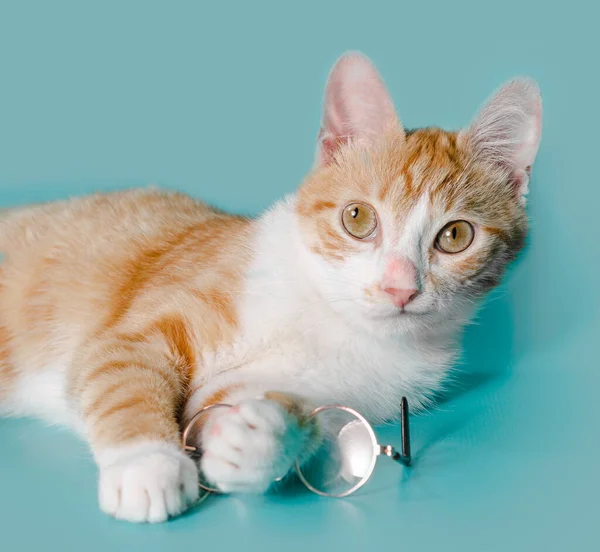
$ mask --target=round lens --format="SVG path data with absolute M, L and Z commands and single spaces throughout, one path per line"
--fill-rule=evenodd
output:
M 374 468 L 377 456 L 376 452 L 377 442 L 373 430 L 366 420 L 357 412 L 347 407 L 330 406 L 316 409 L 311 416 L 316 422 L 321 434 L 320 445 L 315 454 L 302 466 L 296 464 L 296 469 L 300 478 L 309 489 L 321 495 L 336 497 L 348 496 L 362 486 L 369 478 Z
M 184 430 L 182 438 L 184 448 L 198 464 L 202 454 L 202 430 L 208 422 L 209 417 L 219 413 L 215 411 L 223 411 L 231 407 L 231 405 L 225 404 L 214 404 L 206 407 L 199 411 L 190 421 Z M 202 490 L 217 493 L 222 492 L 208 482 L 200 469 L 199 478 L 199 485 Z

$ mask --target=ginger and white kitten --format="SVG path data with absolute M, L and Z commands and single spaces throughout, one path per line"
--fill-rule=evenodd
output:
M 203 406 L 224 401 L 237 406 L 206 423 L 200 435 L 205 452 L 201 466 L 207 478 L 225 491 L 263 491 L 311 448 L 311 430 L 300 418 L 313 405 L 340 403 L 354 407 L 375 423 L 395 417 L 403 394 L 415 410 L 430 401 L 457 354 L 461 331 L 481 297 L 499 282 L 505 268 L 522 247 L 526 232 L 524 198 L 541 134 L 541 100 L 535 82 L 516 79 L 500 90 L 465 131 L 449 132 L 433 128 L 404 131 L 384 84 L 372 64 L 361 54 L 347 54 L 336 63 L 327 85 L 315 166 L 298 191 L 255 220 L 224 214 L 184 195 L 150 189 L 121 192 L 5 211 L 0 217 L 0 250 L 6 258 L 0 268 L 0 408 L 6 415 L 34 415 L 76 428 L 88 439 L 99 468 L 99 504 L 106 513 L 125 520 L 158 522 L 180 513 L 198 496 L 197 465 L 181 450 L 180 427 Z

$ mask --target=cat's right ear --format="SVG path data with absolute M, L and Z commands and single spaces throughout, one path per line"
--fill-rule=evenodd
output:
M 377 140 L 379 136 L 393 129 L 402 132 L 402 126 L 397 117 L 393 102 L 378 72 L 370 60 L 361 53 L 351 52 L 343 55 L 336 63 L 331 72 L 325 89 L 323 118 L 319 135 L 315 163 L 316 167 L 326 165 L 334 161 L 337 150 L 343 145 L 351 142 L 366 145 Z

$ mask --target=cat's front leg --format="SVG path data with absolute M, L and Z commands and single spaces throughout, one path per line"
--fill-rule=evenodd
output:
M 224 492 L 265 492 L 273 482 L 287 474 L 293 467 L 296 460 L 302 461 L 310 455 L 315 443 L 316 433 L 313 423 L 307 420 L 308 405 L 300 398 L 276 392 L 268 392 L 257 398 L 242 398 L 253 394 L 247 390 L 237 394 L 237 399 L 229 400 L 235 404 L 230 409 L 214 412 L 203 427 L 201 439 L 203 451 L 201 469 L 207 481 Z
M 104 512 L 116 518 L 134 522 L 160 522 L 181 513 L 198 498 L 198 469 L 193 460 L 186 455 L 181 444 L 177 412 L 185 391 L 183 370 L 166 352 L 159 339 L 133 343 L 129 339 L 115 337 L 90 345 L 78 360 L 84 367 L 75 379 L 72 392 L 78 397 L 91 446 L 99 468 L 99 504 Z

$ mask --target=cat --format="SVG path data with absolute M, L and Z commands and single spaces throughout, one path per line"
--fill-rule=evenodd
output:
M 88 440 L 99 469 L 99 504 L 104 513 L 133 522 L 161 522 L 184 511 L 198 496 L 198 465 L 181 449 L 181 427 L 203 406 L 226 402 L 236 406 L 210 417 L 196 436 L 205 451 L 200 467 L 206 479 L 226 492 L 263 492 L 296 461 L 308 457 L 316 435 L 304 415 L 316 405 L 336 403 L 351 406 L 376 423 L 397 417 L 401 395 L 407 397 L 413 410 L 430 404 L 457 356 L 462 330 L 487 292 L 499 283 L 506 268 L 522 248 L 527 234 L 526 198 L 530 173 L 541 137 L 541 99 L 537 84 L 529 79 L 514 79 L 497 92 L 468 127 L 456 133 L 433 128 L 404 130 L 381 76 L 366 56 L 351 51 L 336 61 L 327 83 L 314 167 L 298 190 L 255 219 L 225 214 L 183 194 L 151 188 L 122 191 L 6 210 L 0 216 L 0 359 L 0 408 L 4 415 L 37 417 L 73 428 Z

